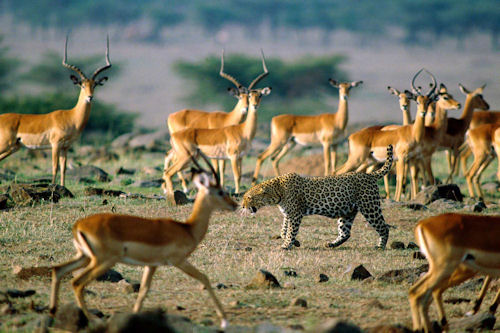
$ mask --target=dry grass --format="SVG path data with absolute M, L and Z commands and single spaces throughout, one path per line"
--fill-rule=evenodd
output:
M 375 250 L 377 235 L 361 216 L 356 217 L 350 241 L 336 249 L 325 248 L 325 243 L 336 237 L 336 221 L 318 216 L 304 218 L 298 237 L 303 246 L 290 251 L 280 250 L 281 241 L 272 238 L 280 232 L 282 215 L 275 206 L 260 210 L 254 218 L 231 213 L 216 213 L 213 217 L 207 236 L 190 260 L 196 266 L 208 275 L 213 285 L 221 282 L 230 288 L 216 291 L 228 313 L 231 324 L 250 326 L 266 321 L 285 326 L 300 324 L 307 329 L 332 317 L 345 318 L 364 328 L 390 323 L 400 323 L 406 326 L 411 326 L 407 294 L 409 283 L 390 284 L 378 281 L 365 282 L 351 281 L 347 272 L 352 265 L 362 264 L 376 277 L 391 269 L 418 267 L 426 261 L 411 259 L 412 250 Z M 183 220 L 190 212 L 192 206 L 170 207 L 164 201 L 110 198 L 105 206 L 100 197 L 84 197 L 82 185 L 70 181 L 68 186 L 77 196 L 73 199 L 65 199 L 57 204 L 42 204 L 31 207 L 17 208 L 0 212 L 0 279 L 3 288 L 35 289 L 37 293 L 29 299 L 12 299 L 18 313 L 11 315 L 0 315 L 0 330 L 22 329 L 29 330 L 40 315 L 29 309 L 30 300 L 41 306 L 47 305 L 51 281 L 47 278 L 35 278 L 25 281 L 15 278 L 12 273 L 13 265 L 30 266 L 52 265 L 69 259 L 74 253 L 70 232 L 72 224 L 79 218 L 93 213 L 110 211 L 113 206 L 116 212 L 146 216 L 170 216 Z M 175 269 L 166 267 L 158 270 L 150 292 L 145 302 L 145 308 L 161 307 L 169 313 L 184 315 L 196 322 L 205 322 L 209 319 L 218 324 L 214 309 L 205 291 L 200 289 L 198 283 Z M 396 240 L 406 243 L 414 241 L 413 228 L 419 219 L 443 212 L 438 210 L 414 211 L 390 204 L 384 204 L 384 215 L 388 223 L 395 226 L 391 231 L 389 244 Z M 86 295 L 90 308 L 98 308 L 106 314 L 131 310 L 136 294 L 126 294 L 110 283 L 96 282 L 87 288 L 96 294 Z M 244 288 L 260 268 L 273 272 L 282 285 L 288 281 L 295 285 L 296 289 L 260 290 L 248 290 Z M 13 168 L 23 163 L 25 175 L 35 172 L 39 175 L 46 174 L 33 169 L 33 165 L 48 166 L 48 159 L 22 160 L 25 156 L 20 152 L 17 157 L 8 158 L 3 166 Z M 142 158 L 130 155 L 123 157 L 118 164 L 130 167 L 161 164 L 161 154 L 144 154 Z M 456 305 L 446 304 L 447 313 L 452 320 L 460 317 L 471 308 L 471 304 L 462 303 Z M 117 264 L 116 269 L 128 279 L 140 281 L 141 268 Z M 478 286 L 469 288 L 456 288 L 446 293 L 445 298 L 452 296 L 474 299 Z M 63 284 L 60 296 L 62 302 L 73 302 L 74 298 L 67 278 Z M 290 307 L 291 299 L 302 297 L 308 301 L 308 308 Z M 328 275 L 330 279 L 327 283 L 317 283 L 320 272 Z M 292 268 L 298 273 L 297 277 L 285 276 L 284 270 Z M 101 165 L 109 170 L 117 169 L 117 163 L 105 163 Z M 113 185 L 97 184 L 104 187 L 120 188 L 114 180 Z M 143 193 L 159 193 L 159 189 L 146 189 Z M 160 176 L 147 176 L 139 172 L 134 178 Z M 492 208 L 487 213 L 498 213 L 498 209 Z M 246 168 L 251 169 L 252 163 L 247 163 Z M 176 306 L 186 308 L 181 312 Z M 494 296 L 490 293 L 487 302 Z M 133 192 L 141 190 L 132 188 Z

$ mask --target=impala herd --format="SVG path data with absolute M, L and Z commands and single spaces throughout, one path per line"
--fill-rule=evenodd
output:
M 186 109 L 170 114 L 167 123 L 171 136 L 171 149 L 166 153 L 162 187 L 169 200 L 173 201 L 174 188 L 171 178 L 177 173 L 186 192 L 187 186 L 181 171 L 193 162 L 193 181 L 198 190 L 191 215 L 186 221 L 180 222 L 167 218 L 148 219 L 130 215 L 96 214 L 77 221 L 73 228 L 74 244 L 78 254 L 71 261 L 54 267 L 49 313 L 55 314 L 60 282 L 64 274 L 81 269 L 72 280 L 77 303 L 87 317 L 91 316 L 84 302 L 83 288 L 117 262 L 145 266 L 138 298 L 132 310 L 139 312 L 155 271 L 159 265 L 172 265 L 203 283 L 214 302 L 223 327 L 227 326 L 227 319 L 221 304 L 215 295 L 206 276 L 186 260 L 205 236 L 211 212 L 216 209 L 235 210 L 239 205 L 223 190 L 224 160 L 230 160 L 235 184 L 235 193 L 239 193 L 243 159 L 248 153 L 256 133 L 258 111 L 262 98 L 271 93 L 271 87 L 259 88 L 254 87 L 269 74 L 262 51 L 262 72 L 246 88 L 236 78 L 224 72 L 224 52 L 222 52 L 220 75 L 235 85 L 227 91 L 238 100 L 231 112 Z M 280 175 L 279 162 L 297 143 L 301 145 L 322 144 L 325 176 L 353 171 L 366 172 L 385 160 L 387 145 L 393 145 L 396 164 L 396 185 L 394 200 L 401 201 L 409 170 L 411 187 L 410 199 L 418 193 L 419 171 L 427 184 L 435 184 L 431 163 L 432 154 L 441 149 L 447 150 L 449 171 L 447 182 L 451 182 L 461 161 L 470 197 L 483 199 L 480 177 L 495 155 L 500 156 L 500 111 L 489 111 L 489 106 L 482 96 L 484 85 L 471 91 L 459 84 L 460 91 L 466 96 L 462 114 L 459 118 L 448 117 L 447 110 L 459 110 L 461 106 L 442 83 L 438 86 L 435 75 L 422 68 L 413 77 L 410 91 L 388 87 L 389 92 L 398 98 L 403 117 L 403 125 L 373 126 L 364 128 L 348 136 L 349 155 L 345 164 L 336 169 L 337 146 L 345 140 L 348 117 L 348 102 L 350 90 L 361 85 L 363 81 L 341 82 L 332 79 L 328 82 L 340 92 L 337 112 L 314 115 L 278 115 L 271 119 L 271 143 L 257 158 L 251 185 L 257 183 L 262 163 L 270 156 L 275 174 Z M 441 325 L 445 328 L 447 324 L 441 297 L 444 290 L 479 273 L 488 276 L 473 312 L 477 311 L 492 278 L 500 275 L 500 216 L 445 214 L 422 220 L 415 229 L 415 236 L 430 265 L 429 270 L 410 290 L 409 296 L 414 330 L 432 332 L 428 311 L 432 295 L 437 305 Z M 0 115 L 0 161 L 25 146 L 30 149 L 52 149 L 52 183 L 61 166 L 61 185 L 65 182 L 67 152 L 88 121 L 95 87 L 104 83 L 108 78 L 97 76 L 112 66 L 109 57 L 109 38 L 106 45 L 105 65 L 97 69 L 89 79 L 78 67 L 67 63 L 67 37 L 62 65 L 78 74 L 69 76 L 80 89 L 78 101 L 72 109 L 55 111 L 41 115 L 7 113 Z M 432 80 L 427 91 L 415 84 L 417 76 L 426 72 Z M 413 123 L 410 112 L 411 100 L 416 103 L 417 113 Z M 205 172 L 196 160 L 201 157 L 212 171 Z M 489 311 L 494 313 L 500 297 L 500 291 Z M 468 170 L 465 163 L 471 154 L 475 159 Z M 390 197 L 387 177 L 385 183 L 386 196 Z M 500 180 L 500 162 L 497 176 Z

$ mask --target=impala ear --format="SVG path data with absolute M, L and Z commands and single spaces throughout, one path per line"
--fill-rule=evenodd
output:
M 404 91 L 407 97 L 407 98 L 415 100 L 416 99 L 416 95 L 409 91 L 410 90 L 406 90 Z
M 363 81 L 355 81 L 351 82 L 351 87 L 356 87 L 363 83 Z
M 334 87 L 338 88 L 338 82 L 335 80 L 331 78 L 328 80 L 331 86 L 332 85 Z
M 95 84 L 98 85 L 102 86 L 104 83 L 105 82 L 109 79 L 108 78 L 106 75 L 105 77 L 103 77 L 96 81 Z
M 81 84 L 80 80 L 74 75 L 70 75 L 70 79 L 72 80 L 73 84 L 77 85 Z
M 228 92 L 231 96 L 238 97 L 239 95 L 239 89 L 237 89 L 233 87 L 230 87 L 226 90 L 228 90 Z
M 198 189 L 199 191 L 202 187 L 206 188 L 209 188 L 210 186 L 210 176 L 208 176 L 205 172 L 201 172 L 196 174 L 193 176 L 193 181 L 195 185 Z
M 387 88 L 390 92 L 392 94 L 397 96 L 401 93 L 398 90 L 389 86 Z
M 467 95 L 468 93 L 469 95 L 470 91 L 466 89 L 463 85 L 459 83 L 459 88 L 462 93 Z
M 261 94 L 264 95 L 269 95 L 271 92 L 272 88 L 270 87 L 266 87 L 261 89 Z

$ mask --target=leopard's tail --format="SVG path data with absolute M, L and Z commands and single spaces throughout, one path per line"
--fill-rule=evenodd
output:
M 383 167 L 371 173 L 371 175 L 375 176 L 377 178 L 381 178 L 387 174 L 390 170 L 392 165 L 393 159 L 393 147 L 394 146 L 390 145 L 387 148 L 387 157 Z

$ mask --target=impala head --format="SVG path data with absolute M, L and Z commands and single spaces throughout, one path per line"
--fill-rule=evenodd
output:
M 236 87 L 229 87 L 228 90 L 229 94 L 237 98 L 240 104 L 240 109 L 243 114 L 247 113 L 248 107 L 248 89 L 242 85 L 232 76 L 224 72 L 224 50 L 222 50 L 221 61 L 220 76 L 224 78 L 233 83 Z
M 201 155 L 211 170 L 211 174 L 204 170 L 193 156 L 190 157 L 197 168 L 192 168 L 193 181 L 198 190 L 197 197 L 201 195 L 206 200 L 210 200 L 210 207 L 225 210 L 234 211 L 239 206 L 236 202 L 232 200 L 228 193 L 223 190 L 220 182 L 220 178 L 210 162 L 204 154 L 198 151 L 198 155 Z
M 70 78 L 74 84 L 80 86 L 81 90 L 85 95 L 85 99 L 87 103 L 90 103 L 93 97 L 93 93 L 94 89 L 97 85 L 103 85 L 109 78 L 105 76 L 97 79 L 98 74 L 111 67 L 111 64 L 109 58 L 109 35 L 107 38 L 106 57 L 106 65 L 99 68 L 95 70 L 91 78 L 87 78 L 81 69 L 76 66 L 67 63 L 67 53 L 68 35 L 65 42 L 65 48 L 64 57 L 62 63 L 63 66 L 72 70 L 76 72 L 79 76 L 71 75 Z
M 422 68 L 413 77 L 411 85 L 412 87 L 413 98 L 416 102 L 418 111 L 425 116 L 428 106 L 436 97 L 436 93 L 435 92 L 437 87 L 436 80 L 433 74 L 424 68 Z M 424 95 L 421 87 L 415 87 L 415 81 L 418 76 L 423 70 L 430 76 L 432 81 L 429 86 L 430 86 L 429 91 Z
M 480 87 L 479 87 L 472 91 L 467 90 L 462 84 L 459 84 L 459 87 L 462 93 L 466 95 L 468 100 L 470 98 L 473 105 L 473 108 L 477 108 L 483 110 L 487 110 L 489 109 L 489 105 L 484 99 L 482 94 L 486 84 L 485 84 Z
M 442 83 L 441 82 L 440 87 L 438 93 L 436 97 L 437 99 L 436 103 L 439 104 L 442 109 L 447 110 L 457 110 L 461 108 L 461 104 L 457 101 L 454 99 L 452 95 L 448 93 L 446 86 Z
M 408 111 L 409 109 L 411 100 L 414 99 L 413 93 L 407 90 L 401 92 L 398 90 L 389 86 L 387 87 L 391 94 L 392 94 L 398 97 L 399 101 L 400 109 L 404 111 Z
M 264 87 L 266 88 L 254 89 L 250 90 L 249 97 L 249 106 L 253 108 L 256 111 L 260 103 L 262 96 L 266 96 L 270 94 L 272 89 L 271 87 Z
M 329 83 L 334 87 L 338 88 L 339 90 L 339 98 L 342 100 L 347 100 L 349 95 L 349 92 L 352 87 L 356 87 L 363 83 L 363 81 L 342 82 L 339 82 L 335 80 L 330 78 Z

